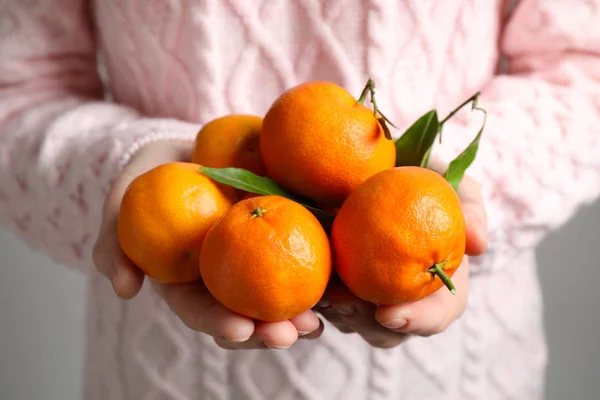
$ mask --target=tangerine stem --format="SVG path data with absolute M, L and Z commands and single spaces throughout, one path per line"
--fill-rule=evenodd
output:
M 481 93 L 477 92 L 452 111 L 440 122 L 440 126 L 442 125 L 455 115 L 458 111 L 468 104 L 472 102 L 476 102 Z
M 262 217 L 265 211 L 265 210 L 262 209 L 258 207 L 256 207 L 251 213 L 252 217 L 251 217 L 252 219 L 258 217 Z
M 392 140 L 392 136 L 388 127 L 386 123 L 388 123 L 394 127 L 396 126 L 379 110 L 376 102 L 375 95 L 375 83 L 373 79 L 369 78 L 357 102 L 363 105 L 365 101 L 368 93 L 370 94 L 370 98 L 373 108 L 373 113 L 377 120 L 381 126 L 384 132 L 386 139 Z
M 370 99 L 373 106 L 373 111 L 375 116 L 377 116 L 377 114 L 381 114 L 377 106 L 377 104 L 375 98 L 375 83 L 373 79 L 369 78 L 364 88 L 358 101 L 358 102 L 363 103 L 366 99 L 367 93 L 370 94 Z
M 374 115 L 377 115 L 379 111 L 376 103 L 375 96 L 375 82 L 370 77 L 367 83 L 368 89 L 370 93 L 370 99 L 373 106 Z
M 362 91 L 358 100 L 357 101 L 358 103 L 363 104 L 366 99 L 367 94 L 370 92 L 371 84 L 371 82 L 373 82 L 371 78 L 369 78 L 369 79 Z
M 439 124 L 438 129 L 439 139 L 439 143 L 442 143 L 442 130 L 444 123 L 454 116 L 457 112 L 468 104 L 472 102 L 472 109 L 477 109 L 477 103 L 478 99 L 482 92 L 477 92 L 457 107 L 446 116 Z
M 444 284 L 450 291 L 453 295 L 456 294 L 456 289 L 452 281 L 448 275 L 444 272 L 442 267 L 445 265 L 447 261 L 445 261 L 441 263 L 437 263 L 429 269 L 429 272 L 433 274 L 438 276 Z

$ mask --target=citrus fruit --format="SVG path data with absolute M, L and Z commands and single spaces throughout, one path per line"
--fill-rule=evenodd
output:
M 441 276 L 452 289 L 450 278 L 459 266 L 464 255 L 466 240 L 465 225 L 458 196 L 448 182 L 438 173 L 419 167 L 398 167 L 377 173 L 366 181 L 351 194 L 341 208 L 333 224 L 331 236 L 336 272 L 350 291 L 363 300 L 382 305 L 396 304 L 417 301 L 444 286 Z
M 287 320 L 313 307 L 321 298 L 326 288 L 331 272 L 331 252 L 328 237 L 316 218 L 306 209 L 294 201 L 278 196 L 262 196 L 243 200 L 234 205 L 210 230 L 205 239 L 200 254 L 200 268 L 203 281 L 212 295 L 228 309 L 253 319 L 271 322 Z
M 269 176 L 285 188 L 301 196 L 309 198 L 319 203 L 339 206 L 355 188 L 369 177 L 379 171 L 393 167 L 395 163 L 395 146 L 393 141 L 386 139 L 384 131 L 373 112 L 355 99 L 342 87 L 330 82 L 307 82 L 294 87 L 281 94 L 273 103 L 264 118 L 260 141 L 262 157 Z
M 204 125 L 196 135 L 191 157 L 191 161 L 206 167 L 219 168 L 233 167 L 246 169 L 260 176 L 266 176 L 266 171 L 260 153 L 260 135 L 262 123 L 262 118 L 254 115 L 233 114 L 217 118 Z
M 251 198 L 260 197 L 262 196 L 256 193 L 248 192 L 244 192 L 244 193 L 239 200 L 241 201 L 244 200 Z
M 173 162 L 158 166 L 135 178 L 128 187 L 121 202 L 118 229 L 118 239 L 125 254 L 148 276 L 165 283 L 183 283 L 199 280 L 198 261 L 202 242 L 209 229 L 237 200 L 233 189 L 229 186 L 217 184 L 200 172 L 200 166 L 192 163 Z

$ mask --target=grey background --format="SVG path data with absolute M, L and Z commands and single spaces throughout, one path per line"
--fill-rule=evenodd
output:
M 0 400 L 79 400 L 82 381 L 85 309 L 84 282 L 79 274 L 49 261 L 44 256 L 33 253 L 8 233 L 0 230 Z M 591 207 L 584 209 L 565 227 L 549 236 L 539 248 L 539 261 L 545 300 L 545 313 L 551 360 L 547 378 L 547 400 L 595 400 L 600 398 L 600 347 L 597 342 L 600 335 L 600 291 L 596 289 L 600 279 L 598 252 L 600 248 L 600 202 Z

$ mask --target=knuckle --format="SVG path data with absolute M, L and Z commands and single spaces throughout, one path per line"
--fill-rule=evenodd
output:
M 444 320 L 434 325 L 430 328 L 424 331 L 421 335 L 422 336 L 428 337 L 440 334 L 444 332 L 445 332 L 449 325 L 447 321 L 445 320 Z
M 446 307 L 438 307 L 436 313 L 431 315 L 430 319 L 422 322 L 421 327 L 412 333 L 425 337 L 429 337 L 445 332 L 451 322 L 450 315 L 452 311 Z

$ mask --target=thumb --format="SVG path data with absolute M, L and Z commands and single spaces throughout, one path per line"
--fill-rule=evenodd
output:
M 476 256 L 481 255 L 487 251 L 488 244 L 487 229 L 487 216 L 480 186 L 472 177 L 466 174 L 463 178 L 457 191 L 461 204 L 462 212 L 465 220 L 466 230 L 466 254 L 470 256 Z M 442 175 L 449 165 L 437 157 L 432 157 L 428 167 Z
M 465 177 L 460 186 L 458 193 L 461 203 L 461 207 L 465 221 L 466 231 L 466 254 L 472 256 L 477 256 L 486 252 L 488 244 L 487 231 L 487 216 L 480 187 L 476 182 L 469 177 Z

